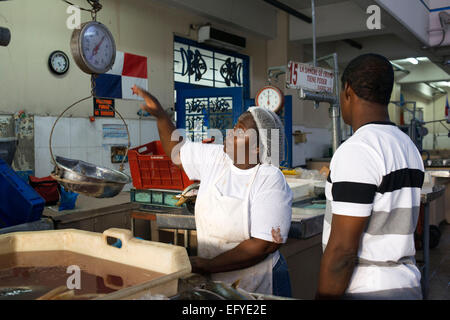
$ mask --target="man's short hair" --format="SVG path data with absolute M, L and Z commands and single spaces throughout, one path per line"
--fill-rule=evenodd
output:
M 352 60 L 346 68 L 342 76 L 342 89 L 344 89 L 347 82 L 358 97 L 368 101 L 384 105 L 388 105 L 391 97 L 394 83 L 394 71 L 392 65 L 388 59 L 381 55 L 375 54 L 364 54 Z

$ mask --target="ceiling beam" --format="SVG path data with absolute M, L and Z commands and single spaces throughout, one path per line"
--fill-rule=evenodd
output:
M 312 23 L 312 18 L 307 16 L 296 10 L 290 7 L 279 1 L 275 0 L 262 0 L 265 2 L 281 10 L 286 12 L 291 15 L 301 20 L 310 24 Z
M 342 41 L 359 50 L 362 50 L 363 48 L 362 44 L 361 44 L 358 42 L 354 40 L 350 39 L 346 39 L 342 40 Z

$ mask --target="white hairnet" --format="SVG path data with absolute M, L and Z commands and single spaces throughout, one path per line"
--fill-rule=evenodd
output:
M 284 127 L 281 120 L 276 113 L 265 108 L 261 107 L 251 107 L 247 109 L 252 115 L 255 121 L 259 133 L 260 149 L 260 159 L 261 163 L 272 164 L 278 167 L 284 156 L 284 141 L 285 143 Z

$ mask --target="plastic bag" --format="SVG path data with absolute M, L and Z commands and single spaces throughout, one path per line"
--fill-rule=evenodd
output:
M 64 188 L 60 187 L 59 189 L 60 193 L 60 202 L 59 211 L 67 210 L 71 210 L 75 208 L 75 205 L 78 194 L 70 191 L 65 191 Z
M 122 247 L 122 243 L 120 239 L 117 239 L 115 243 L 111 245 L 117 248 L 121 248 Z M 145 240 L 139 237 L 135 237 L 135 238 L 141 240 Z

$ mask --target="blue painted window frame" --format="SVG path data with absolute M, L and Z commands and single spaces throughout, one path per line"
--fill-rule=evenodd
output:
M 213 88 L 191 89 L 184 90 L 180 91 L 177 97 L 176 110 L 177 108 L 177 119 L 176 124 L 177 128 L 185 128 L 186 124 L 186 118 L 185 99 L 190 98 L 220 97 L 230 96 L 233 100 L 233 105 L 232 114 L 233 126 L 237 123 L 239 117 L 243 111 L 243 105 L 242 88 L 235 87 L 233 88 Z
M 241 102 L 242 107 L 239 109 L 233 100 L 233 124 L 235 124 L 240 115 L 250 107 L 255 105 L 254 99 L 250 99 L 250 87 L 249 56 L 223 49 L 216 48 L 188 39 L 177 36 L 174 36 L 174 42 L 177 42 L 198 47 L 202 49 L 208 50 L 238 58 L 243 60 L 243 87 L 216 88 L 174 81 L 174 88 L 177 93 L 175 109 L 177 112 L 177 120 L 176 122 L 177 128 L 185 128 L 185 110 L 184 99 L 188 97 L 204 97 L 206 92 L 200 89 L 208 90 L 207 96 L 212 96 L 217 93 L 220 96 L 224 96 L 225 90 L 232 89 L 242 89 Z M 292 167 L 292 96 L 286 96 L 284 110 L 280 116 L 285 126 L 285 133 L 287 141 L 286 146 L 286 158 L 281 165 L 287 167 Z M 196 93 L 192 92 L 195 89 L 200 90 Z M 228 94 L 235 97 L 236 93 Z
M 231 51 L 224 49 L 217 48 L 201 43 L 199 43 L 193 40 L 184 38 L 178 36 L 174 36 L 174 42 L 184 43 L 183 44 L 195 46 L 202 49 L 208 50 L 238 58 L 243 59 L 243 87 L 243 95 L 244 99 L 249 99 L 250 95 L 250 83 L 249 56 L 241 54 Z M 196 89 L 213 88 L 211 87 L 198 85 L 186 83 L 178 82 L 174 81 L 175 83 L 175 90 L 186 89 Z

